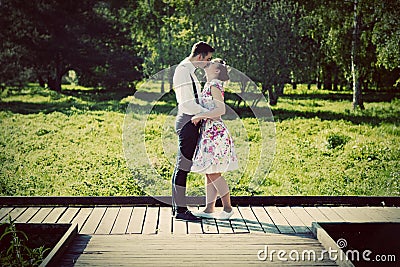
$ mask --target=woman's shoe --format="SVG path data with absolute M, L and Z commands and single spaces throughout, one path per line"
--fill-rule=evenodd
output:
M 195 215 L 197 217 L 211 219 L 215 218 L 215 213 L 209 213 L 202 211 L 198 212 L 192 212 L 194 216 Z
M 216 219 L 223 220 L 228 220 L 234 213 L 233 209 L 231 212 L 222 211 L 216 218 Z

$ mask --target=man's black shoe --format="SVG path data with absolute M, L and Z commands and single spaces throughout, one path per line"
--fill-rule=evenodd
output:
M 193 215 L 191 212 L 192 211 L 186 210 L 185 212 L 179 213 L 176 214 L 175 219 L 187 221 L 201 221 L 202 219 Z

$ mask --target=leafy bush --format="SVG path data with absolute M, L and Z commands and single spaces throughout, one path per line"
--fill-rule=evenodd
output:
M 45 248 L 43 245 L 37 248 L 32 248 L 28 247 L 25 243 L 28 239 L 27 235 L 23 232 L 16 229 L 14 222 L 10 217 L 8 223 L 4 223 L 0 224 L 0 226 L 5 225 L 5 229 L 4 233 L 1 233 L 0 239 L 2 246 L 0 252 L 0 265 L 3 266 L 15 267 L 32 266 L 39 266 L 42 262 L 44 258 L 44 255 L 49 248 Z M 6 245 L 6 249 L 2 249 L 4 245 Z
M 350 139 L 350 137 L 339 133 L 330 133 L 327 137 L 327 147 L 330 149 L 340 148 L 344 146 Z

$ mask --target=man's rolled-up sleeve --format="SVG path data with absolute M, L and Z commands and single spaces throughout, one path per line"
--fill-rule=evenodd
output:
M 179 68 L 179 67 L 175 70 L 179 72 L 175 74 L 173 80 L 174 87 L 179 108 L 180 112 L 190 115 L 194 115 L 203 112 L 208 111 L 207 109 L 202 107 L 201 105 L 196 103 L 195 98 L 193 91 L 193 87 L 189 72 L 185 67 Z

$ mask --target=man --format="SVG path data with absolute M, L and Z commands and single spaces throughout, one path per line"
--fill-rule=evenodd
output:
M 204 42 L 199 42 L 194 44 L 190 55 L 178 65 L 175 71 L 173 79 L 173 83 L 175 90 L 178 107 L 178 113 L 176 119 L 176 131 L 178 135 L 178 150 L 177 161 L 172 179 L 172 197 L 173 213 L 176 219 L 188 221 L 197 221 L 202 219 L 195 216 L 188 210 L 186 202 L 186 184 L 187 176 L 190 171 L 192 164 L 192 158 L 198 141 L 200 124 L 195 125 L 191 122 L 191 118 L 197 114 L 208 110 L 204 108 L 199 104 L 199 97 L 201 94 L 201 88 L 195 73 L 196 68 L 204 68 L 212 58 L 212 55 L 215 50 L 211 46 Z

